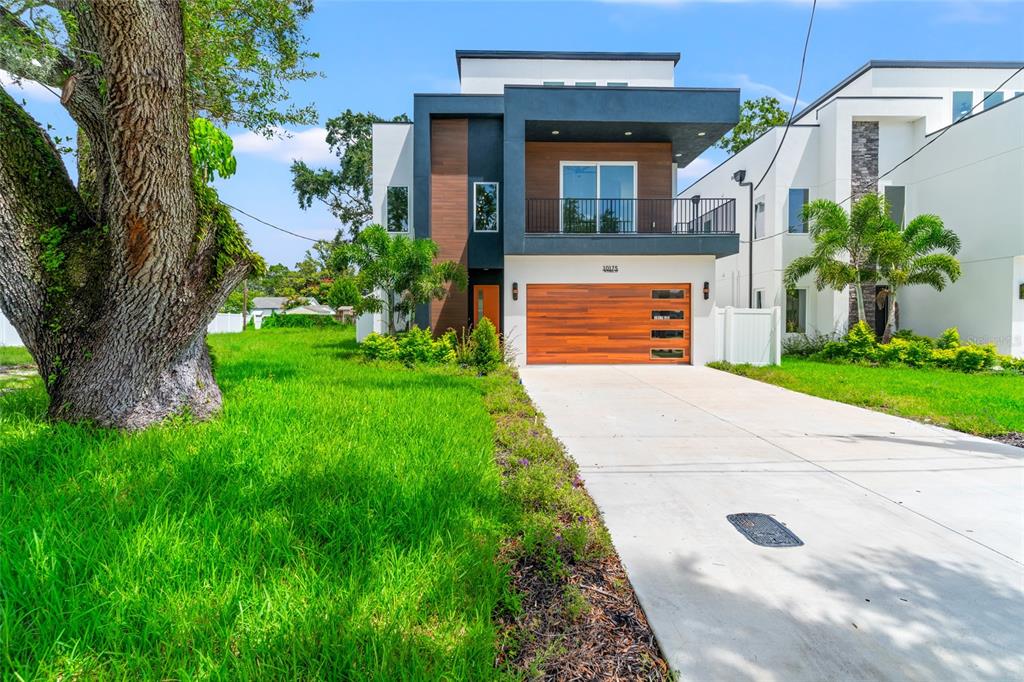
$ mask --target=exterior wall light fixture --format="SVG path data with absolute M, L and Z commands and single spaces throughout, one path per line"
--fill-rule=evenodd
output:
M 518 301 L 518 297 L 519 291 L 518 282 L 513 282 L 512 287 L 512 297 L 513 301 Z
M 708 300 L 710 293 L 710 286 L 708 281 L 703 282 L 703 296 L 704 300 Z

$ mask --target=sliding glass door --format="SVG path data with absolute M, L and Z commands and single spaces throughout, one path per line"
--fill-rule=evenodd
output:
M 561 231 L 568 233 L 635 233 L 636 162 L 561 162 Z

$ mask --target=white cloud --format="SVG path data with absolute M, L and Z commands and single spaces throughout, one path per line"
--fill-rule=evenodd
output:
M 677 175 L 677 185 L 680 190 L 685 188 L 714 168 L 716 163 L 708 158 L 702 156 L 695 159 L 685 167 L 678 170 Z
M 326 130 L 320 126 L 299 131 L 290 131 L 283 129 L 276 129 L 273 137 L 268 138 L 250 131 L 232 137 L 235 153 L 266 157 L 278 161 L 289 163 L 294 160 L 301 160 L 311 164 L 324 163 L 334 158 L 326 141 Z
M 771 85 L 755 81 L 747 74 L 734 74 L 728 77 L 737 86 L 744 90 L 763 95 L 769 95 L 778 99 L 781 103 L 787 107 L 791 107 L 794 99 L 791 95 L 785 93 Z M 797 100 L 798 110 L 808 103 L 804 100 Z
M 30 100 L 38 100 L 47 101 L 52 103 L 58 101 L 59 95 L 55 96 L 47 87 L 33 80 L 23 79 L 19 82 L 7 71 L 0 69 L 0 84 L 12 97 L 17 98 L 23 97 Z

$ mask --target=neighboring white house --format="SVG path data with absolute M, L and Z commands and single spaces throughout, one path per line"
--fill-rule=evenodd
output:
M 997 344 L 1001 352 L 1024 356 L 1024 96 L 1024 73 L 1018 73 L 997 91 L 1024 63 L 871 61 L 796 115 L 774 166 L 753 194 L 753 265 L 751 269 L 748 230 L 750 190 L 733 179 L 737 171 L 745 171 L 745 181 L 757 184 L 779 145 L 784 128 L 776 127 L 684 190 L 688 196 L 736 198 L 741 241 L 739 254 L 717 260 L 714 291 L 717 305 L 784 306 L 787 330 L 826 333 L 846 330 L 851 317 L 850 292 L 817 291 L 810 276 L 799 283 L 797 290 L 788 296 L 782 285 L 782 272 L 793 259 L 809 252 L 812 245 L 798 216 L 804 203 L 821 197 L 844 202 L 860 186 L 886 194 L 896 219 L 910 219 L 922 213 L 936 213 L 960 236 L 963 277 L 940 293 L 926 286 L 907 287 L 900 292 L 900 326 L 931 336 L 956 325 L 964 338 Z M 875 179 L 927 144 L 919 154 L 880 181 Z M 878 329 L 884 323 L 881 310 L 874 322 Z M 969 112 L 993 91 L 984 104 Z
M 316 299 L 308 298 L 306 304 L 292 308 L 286 308 L 290 297 L 270 297 L 258 296 L 251 299 L 248 317 L 250 321 L 256 317 L 267 317 L 276 314 L 335 315 L 335 310 L 328 306 L 319 304 Z

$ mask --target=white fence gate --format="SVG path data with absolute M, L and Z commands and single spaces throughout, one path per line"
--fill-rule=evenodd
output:
M 729 362 L 735 364 L 776 365 L 781 363 L 782 320 L 780 307 L 757 309 L 724 307 L 713 309 L 715 328 L 715 360 Z
M 243 317 L 241 313 L 234 314 L 232 313 L 218 313 L 214 319 L 208 324 L 207 334 L 226 333 L 234 333 L 243 331 Z
M 13 326 L 1 313 L 0 315 L 0 346 L 24 346 L 23 342 Z

